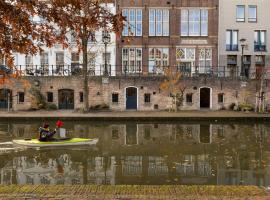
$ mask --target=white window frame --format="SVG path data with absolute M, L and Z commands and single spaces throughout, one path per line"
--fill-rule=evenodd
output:
M 211 72 L 210 69 L 211 71 L 212 63 L 212 48 L 200 48 L 199 51 L 199 73 L 202 74 L 206 74 Z M 210 57 L 207 56 L 207 51 L 211 52 L 210 53 Z M 210 64 L 208 65 L 205 63 L 209 62 Z
M 149 67 L 148 72 L 151 73 L 159 73 L 163 74 L 164 72 L 163 68 L 169 66 L 169 47 L 149 47 L 149 60 L 148 65 Z M 160 51 L 161 53 L 160 57 L 157 57 L 157 51 Z M 153 58 L 151 55 L 152 50 L 154 50 Z M 167 54 L 167 57 L 164 57 L 165 53 Z M 156 63 L 160 63 L 160 65 L 158 64 Z
M 248 22 L 257 22 L 257 6 L 255 5 L 249 5 L 248 8 Z M 255 16 L 256 14 L 255 18 L 250 16 L 251 13 L 250 12 L 251 9 L 255 9 Z
M 180 35 L 183 36 L 197 37 L 200 36 L 208 36 L 208 31 L 209 25 L 208 27 L 209 14 L 208 9 L 193 8 L 191 9 L 182 9 L 181 12 L 181 21 L 180 19 L 181 27 L 181 31 Z M 206 25 L 205 33 L 202 32 L 202 29 L 203 25 Z M 195 29 L 197 25 L 199 29 L 199 32 L 197 33 L 196 34 Z M 196 14 L 199 15 L 199 19 L 197 20 L 195 19 Z M 191 27 L 193 27 L 193 33 L 192 33 L 191 29 L 192 31 Z M 192 14 L 193 12 L 194 16 L 190 14 Z M 200 13 L 195 13 L 198 12 Z M 193 16 L 194 18 L 191 17 Z
M 149 11 L 149 36 L 169 36 L 169 28 L 170 14 L 169 9 L 158 9 L 150 8 Z
M 143 19 L 142 13 L 142 9 L 123 9 L 122 11 L 122 15 L 125 16 L 127 21 L 125 23 L 123 29 L 122 36 L 142 36 L 142 17 Z M 135 16 L 132 16 L 133 15 Z
M 123 48 L 122 49 L 122 69 L 123 73 L 130 73 L 128 74 L 137 73 L 141 73 L 142 71 L 142 48 L 134 47 L 125 47 Z M 132 52 L 132 50 L 134 54 L 135 55 L 131 56 Z M 124 51 L 126 51 L 126 55 L 125 56 Z

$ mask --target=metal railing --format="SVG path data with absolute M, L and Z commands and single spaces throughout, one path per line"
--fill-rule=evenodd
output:
M 172 66 L 172 71 L 181 73 L 182 77 L 193 78 L 199 77 L 224 78 L 231 78 L 235 79 L 239 78 L 252 79 L 256 79 L 260 78 L 263 73 L 265 79 L 270 79 L 270 68 L 263 67 L 263 71 L 256 68 L 254 69 L 247 69 L 241 72 L 241 67 L 211 66 L 201 67 L 197 66 L 193 67 L 185 66 Z M 79 76 L 83 75 L 83 69 L 82 65 L 77 64 L 75 65 L 27 65 L 29 66 L 20 65 L 15 68 L 20 72 L 21 76 Z M 165 76 L 165 70 L 169 67 L 143 66 L 137 67 L 117 66 L 107 65 L 108 72 L 108 76 Z M 94 66 L 89 66 L 87 72 L 89 76 L 105 76 L 105 65 L 98 65 Z

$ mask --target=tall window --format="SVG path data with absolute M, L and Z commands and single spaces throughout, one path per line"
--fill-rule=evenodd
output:
M 71 55 L 71 66 L 72 68 L 79 67 L 79 53 L 76 52 L 72 52 Z
M 249 5 L 248 14 L 248 21 L 251 22 L 257 22 L 257 6 L 253 5 Z
M 208 36 L 208 10 L 204 9 L 185 9 L 181 10 L 181 36 Z
M 264 30 L 257 30 L 253 33 L 255 33 L 254 44 L 254 51 L 266 51 L 266 31 Z
M 181 47 L 176 49 L 176 61 L 177 67 L 179 71 L 185 75 L 183 76 L 190 76 L 193 68 L 195 64 L 195 48 L 187 48 Z
M 40 58 L 41 70 L 41 74 L 48 74 L 49 70 L 49 61 L 48 54 L 47 52 L 44 52 L 40 53 Z
M 169 10 L 167 9 L 150 9 L 149 12 L 149 36 L 169 36 Z
M 212 49 L 210 48 L 201 48 L 203 49 L 199 49 L 199 73 L 210 73 L 211 68 L 212 64 Z
M 56 66 L 55 73 L 58 74 L 63 74 L 64 66 L 64 52 L 56 52 Z
M 122 68 L 124 73 L 138 73 L 142 71 L 142 48 L 123 48 L 122 51 Z
M 236 21 L 239 22 L 244 22 L 245 20 L 245 6 L 243 5 L 237 5 L 236 12 Z
M 49 65 L 49 61 L 48 54 L 47 52 L 42 52 L 40 55 L 40 63 L 42 66 L 47 65 Z
M 142 10 L 140 9 L 123 9 L 122 11 L 122 15 L 125 16 L 127 21 L 126 20 L 125 25 L 122 34 L 124 36 L 142 36 Z
M 25 55 L 25 60 L 26 70 L 27 74 L 31 75 L 33 72 L 33 56 L 31 55 Z
M 229 51 L 238 51 L 238 30 L 227 30 L 226 33 L 226 50 Z
M 163 73 L 163 68 L 169 66 L 169 48 L 149 48 L 149 72 L 152 73 Z

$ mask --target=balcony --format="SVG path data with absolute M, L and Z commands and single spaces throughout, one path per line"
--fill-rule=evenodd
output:
M 31 77 L 60 77 L 77 76 L 79 77 L 83 75 L 83 70 L 82 65 L 75 65 L 77 66 L 69 65 L 48 65 L 44 66 L 38 65 L 31 65 L 25 66 L 19 65 L 16 72 L 14 69 L 11 73 L 15 73 L 19 72 L 20 76 Z M 235 78 L 239 78 L 240 72 L 236 65 L 234 68 L 235 73 L 231 73 L 232 69 L 224 66 L 189 66 L 173 66 L 172 71 L 176 72 L 180 72 L 182 76 L 181 78 Z M 118 77 L 122 76 L 127 77 L 161 77 L 165 76 L 164 70 L 168 67 L 163 67 L 153 68 L 153 71 L 143 72 L 142 69 L 149 69 L 148 66 L 142 66 L 138 68 L 127 68 L 122 66 L 118 66 L 108 65 L 108 76 L 114 77 Z M 88 68 L 88 77 L 100 77 L 105 76 L 104 72 L 105 68 L 103 64 L 98 66 L 92 66 Z M 253 76 L 251 73 L 251 78 L 255 76 L 255 71 Z M 269 78 L 270 76 L 270 69 L 269 71 Z
M 266 45 L 258 44 L 259 43 L 254 43 L 254 51 L 257 52 L 265 52 L 266 50 Z
M 231 44 L 227 44 L 226 47 L 226 51 L 238 51 L 238 44 L 235 45 Z

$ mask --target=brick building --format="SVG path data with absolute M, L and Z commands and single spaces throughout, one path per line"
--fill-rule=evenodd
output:
M 142 0 L 134 1 L 116 0 L 116 7 L 117 11 L 122 11 L 123 15 L 127 17 L 127 24 L 120 38 L 116 41 L 117 45 L 116 62 L 118 72 L 130 74 L 142 73 L 145 74 L 157 74 L 162 73 L 162 67 L 170 66 L 179 69 L 188 76 L 192 76 L 196 73 L 206 74 L 212 71 L 213 66 L 217 67 L 218 33 L 218 0 L 210 0 L 206 1 L 194 0 Z

